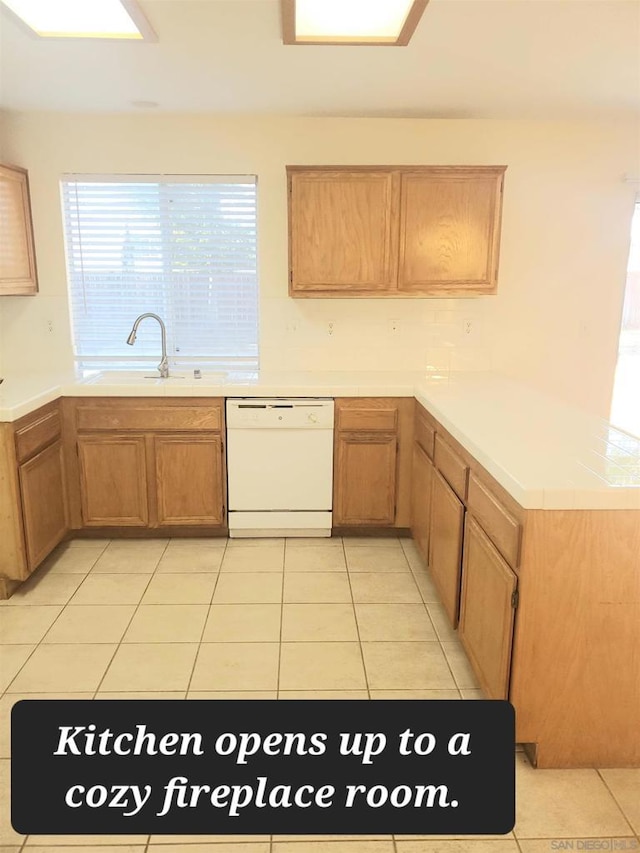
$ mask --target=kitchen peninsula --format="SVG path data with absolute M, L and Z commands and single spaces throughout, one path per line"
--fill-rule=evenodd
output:
M 404 417 L 397 426 L 396 516 L 387 528 L 400 534 L 411 527 L 418 547 L 430 561 L 438 590 L 455 590 L 450 612 L 487 698 L 509 698 L 517 710 L 517 741 L 525 743 L 538 767 L 640 766 L 640 631 L 640 442 L 606 423 L 496 374 L 351 374 L 335 373 L 251 375 L 168 381 L 109 375 L 76 380 L 72 377 L 8 378 L 0 389 L 2 433 L 0 521 L 3 543 L 16 543 L 14 549 L 2 547 L 4 597 L 30 572 L 26 561 L 19 571 L 19 540 L 28 534 L 25 507 L 19 505 L 26 480 L 20 468 L 38 469 L 34 462 L 43 452 L 55 457 L 57 476 L 62 478 L 67 499 L 77 487 L 73 456 L 76 428 L 69 413 L 93 401 L 107 415 L 111 397 L 120 403 L 155 400 L 157 410 L 192 406 L 203 412 L 219 411 L 223 397 L 331 397 L 365 409 L 381 398 L 390 411 L 395 398 L 415 410 L 415 420 Z M 70 519 L 66 503 L 59 538 L 91 534 L 91 527 Z M 218 417 L 198 425 L 208 435 L 224 436 L 224 422 Z M 421 501 L 427 494 L 431 504 L 425 518 Z M 226 534 L 224 514 L 218 524 L 218 533 Z M 448 587 L 450 565 L 458 572 Z

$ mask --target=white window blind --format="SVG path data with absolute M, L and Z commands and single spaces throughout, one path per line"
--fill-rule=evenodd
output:
M 258 362 L 258 320 L 255 176 L 92 176 L 68 175 L 61 182 L 75 357 L 80 369 L 111 369 L 156 366 L 160 353 L 160 329 L 151 319 L 141 323 L 135 347 L 125 344 L 135 318 L 146 311 L 156 313 L 166 322 L 169 359 L 174 364 L 202 364 L 217 369 L 256 369 Z

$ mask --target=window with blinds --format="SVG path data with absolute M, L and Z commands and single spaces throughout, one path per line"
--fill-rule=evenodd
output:
M 136 316 L 146 312 L 156 313 L 166 322 L 169 362 L 219 370 L 240 369 L 255 370 L 258 365 L 258 312 L 256 217 L 256 176 L 90 176 L 68 175 L 62 181 L 65 236 L 75 358 L 79 369 L 123 369 L 156 367 L 160 356 L 160 329 L 151 319 L 141 323 L 135 347 L 125 344 Z

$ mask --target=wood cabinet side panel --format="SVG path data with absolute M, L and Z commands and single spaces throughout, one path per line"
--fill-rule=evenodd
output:
M 402 529 L 409 528 L 411 524 L 412 477 L 412 467 L 415 415 L 415 398 L 402 398 L 397 401 L 399 417 L 398 422 L 398 459 L 396 495 L 396 509 L 395 526 Z
M 517 709 L 517 740 L 536 744 L 539 767 L 640 766 L 640 729 L 637 725 L 640 695 L 640 512 L 632 510 L 553 511 L 529 510 L 522 543 L 519 606 L 516 619 L 510 699 Z

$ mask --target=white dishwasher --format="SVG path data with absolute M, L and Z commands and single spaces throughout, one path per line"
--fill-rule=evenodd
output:
M 226 399 L 228 494 L 228 520 L 230 537 L 310 536 L 330 536 L 332 516 L 334 401 L 327 399 L 242 399 Z

